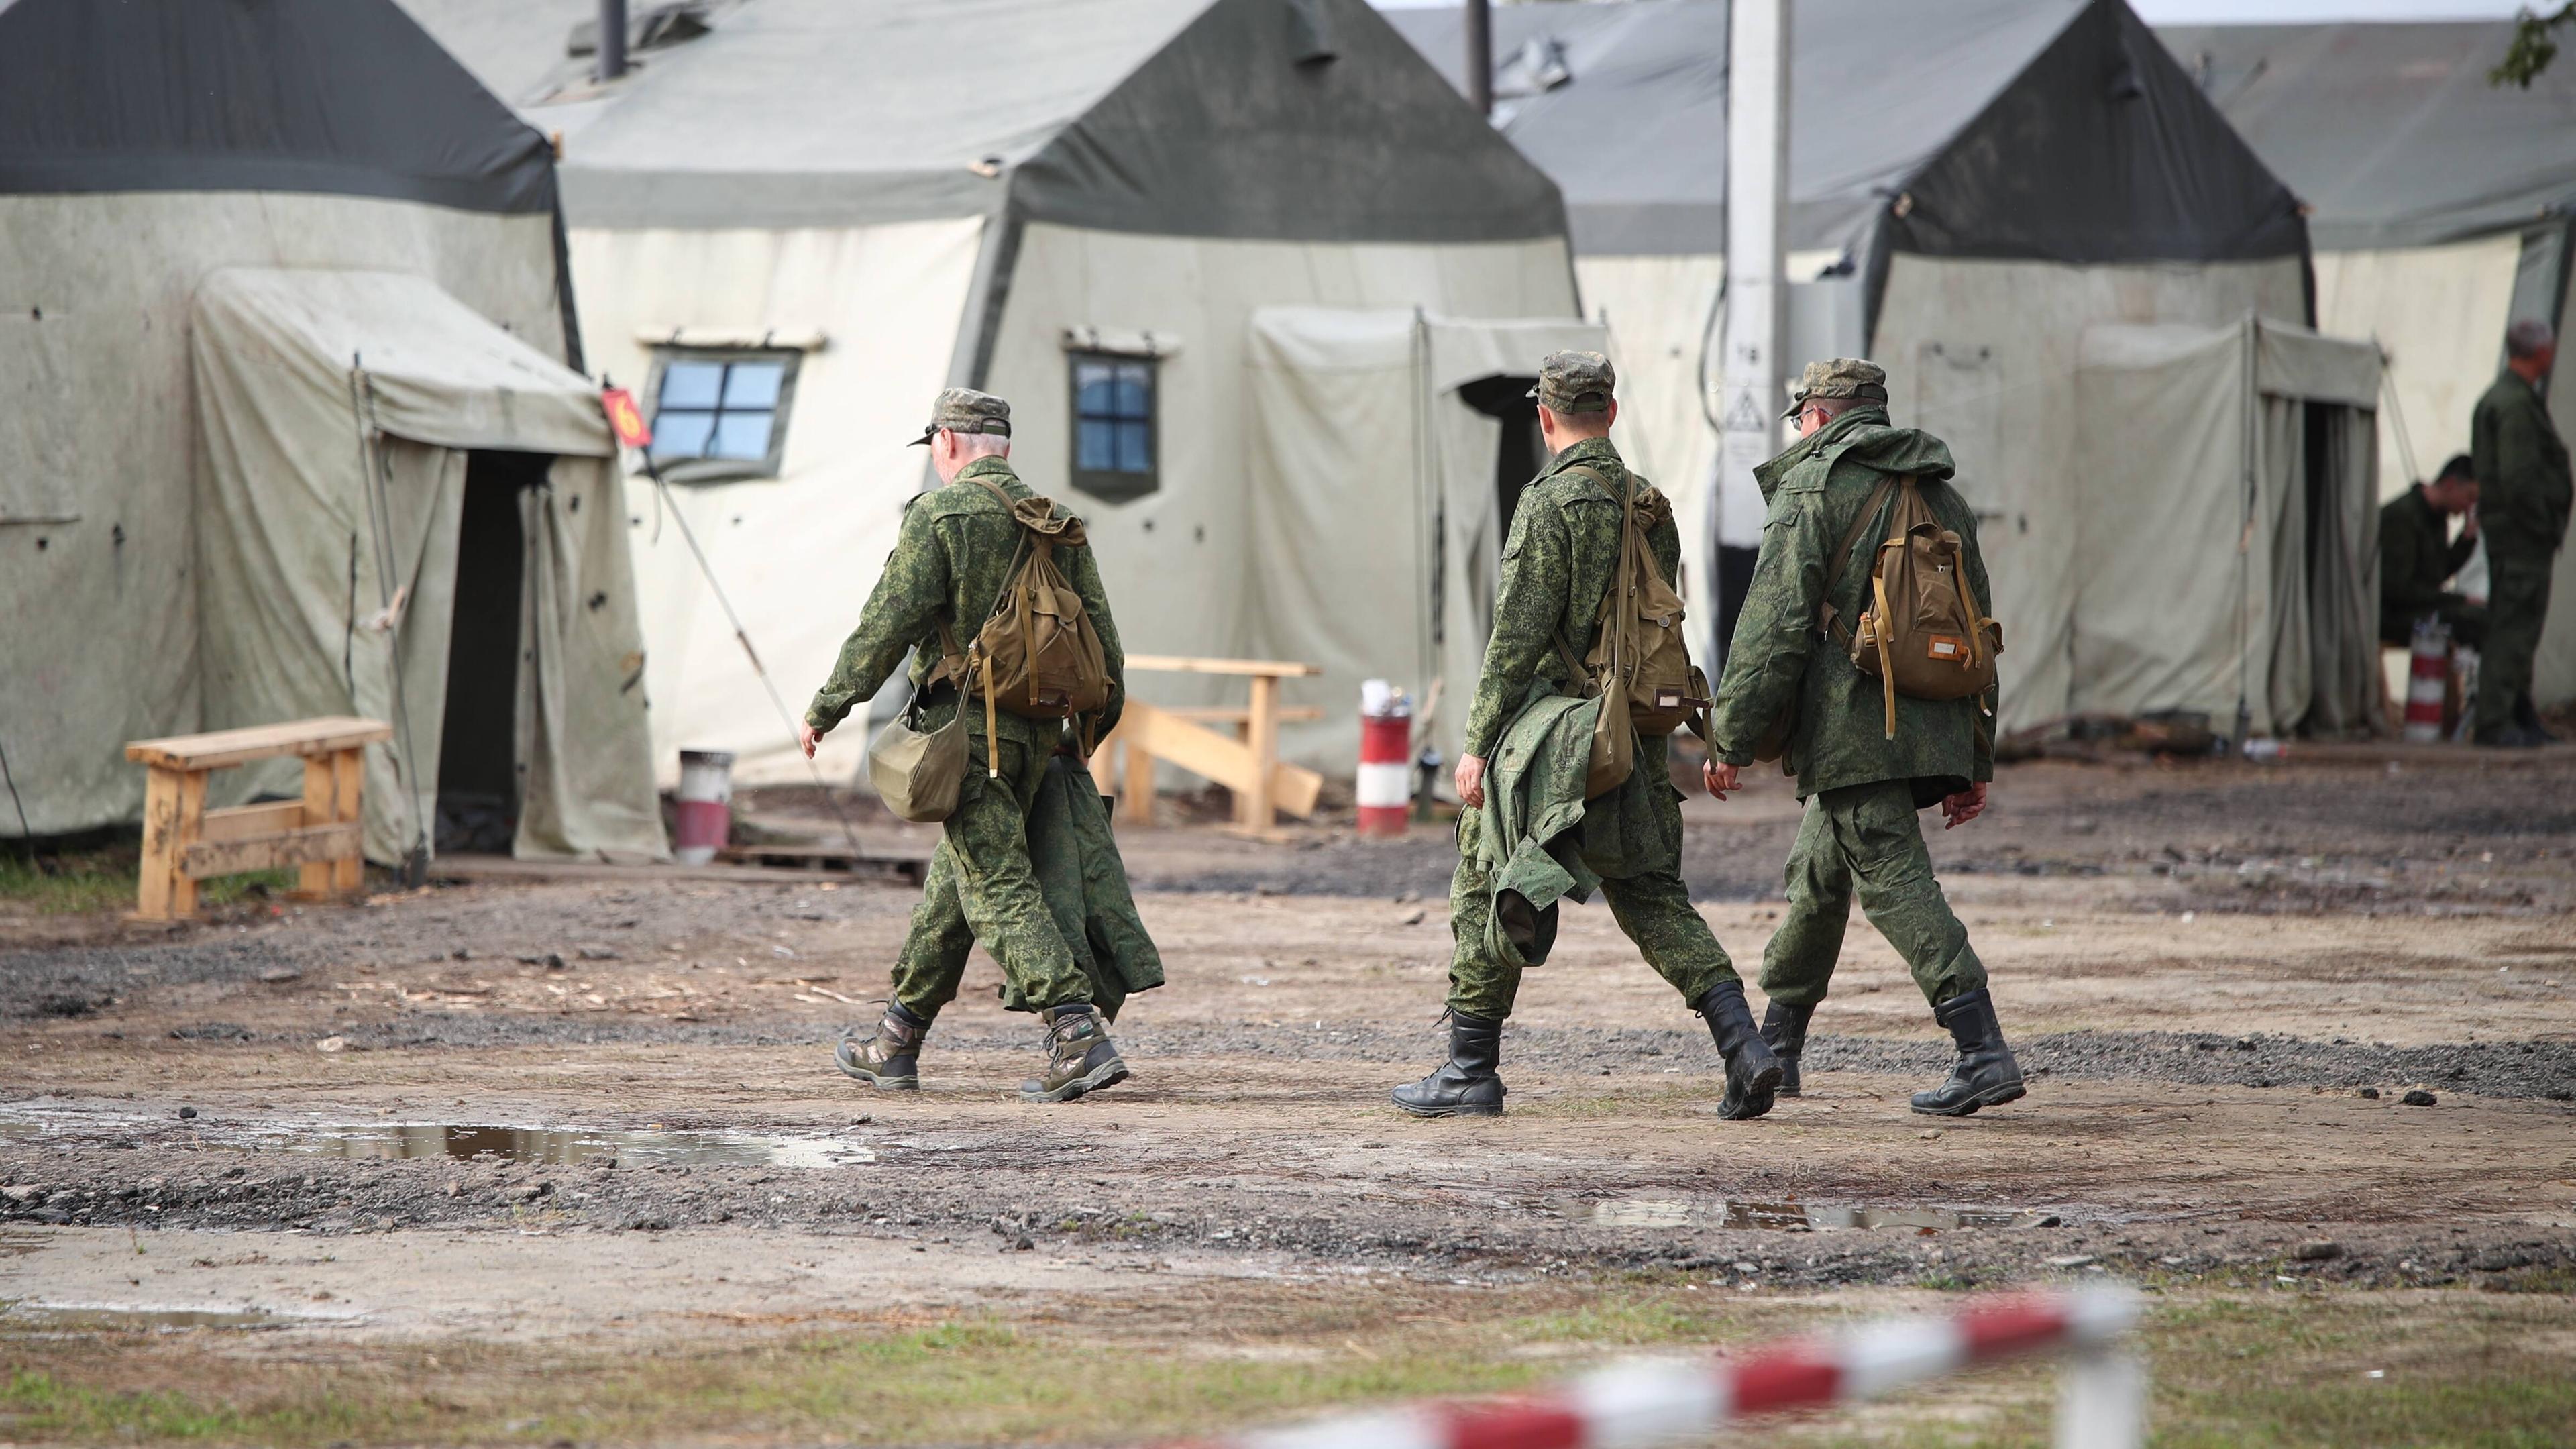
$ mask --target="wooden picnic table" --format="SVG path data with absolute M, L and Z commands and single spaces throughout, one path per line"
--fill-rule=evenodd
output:
M 1249 703 L 1242 708 L 1165 709 L 1130 697 L 1119 728 L 1096 751 L 1095 768 L 1102 789 L 1121 796 L 1123 817 L 1130 823 L 1150 824 L 1156 761 L 1165 759 L 1225 786 L 1235 794 L 1237 827 L 1261 835 L 1274 829 L 1279 811 L 1304 818 L 1312 815 L 1322 782 L 1319 774 L 1278 760 L 1278 726 L 1285 720 L 1320 719 L 1320 710 L 1280 708 L 1279 684 L 1282 679 L 1320 675 L 1320 666 L 1304 663 L 1186 656 L 1127 655 L 1128 670 L 1236 676 L 1249 679 Z M 1206 728 L 1200 721 L 1235 724 L 1235 739 Z
M 194 915 L 199 880 L 247 871 L 294 866 L 300 870 L 297 896 L 313 900 L 356 891 L 362 883 L 362 766 L 364 746 L 392 738 L 390 724 L 361 718 L 329 717 L 127 743 L 126 757 L 148 768 L 137 918 L 162 921 Z M 207 778 L 214 771 L 267 759 L 296 757 L 305 761 L 302 799 L 206 811 Z

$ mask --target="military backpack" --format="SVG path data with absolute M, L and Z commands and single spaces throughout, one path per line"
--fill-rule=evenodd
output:
M 1560 629 L 1556 642 L 1562 659 L 1585 696 L 1602 698 L 1587 775 L 1586 797 L 1594 798 L 1623 783 L 1633 769 L 1634 734 L 1667 735 L 1689 722 L 1705 733 L 1708 690 L 1703 673 L 1691 663 L 1683 630 L 1684 604 L 1654 557 L 1648 530 L 1670 517 L 1670 502 L 1651 487 L 1612 490 L 1602 473 L 1580 465 L 1569 469 L 1591 479 L 1622 506 L 1619 560 L 1597 616 L 1592 648 L 1579 659 Z
M 1020 533 L 1013 564 L 991 614 L 961 654 L 943 623 L 940 675 L 956 682 L 964 695 L 984 701 L 988 740 L 995 729 L 997 709 L 1032 718 L 1060 720 L 1098 712 L 1109 703 L 1113 687 L 1100 637 L 1079 596 L 1054 558 L 1055 549 L 1086 544 L 1082 522 L 1041 497 L 1014 500 L 988 477 L 975 478 L 1009 509 Z
M 1883 681 L 1886 739 L 1895 739 L 1898 694 L 1926 700 L 1954 700 L 1980 694 L 1994 687 L 2001 626 L 1983 612 L 1968 583 L 1961 536 L 1943 526 L 1922 493 L 1915 475 L 1883 476 L 1841 544 L 1828 579 L 1819 620 L 1862 673 Z M 1849 628 L 1837 617 L 1832 601 L 1855 544 L 1884 507 L 1887 522 L 1875 553 L 1859 616 Z

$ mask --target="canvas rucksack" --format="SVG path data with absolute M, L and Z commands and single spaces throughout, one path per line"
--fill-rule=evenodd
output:
M 1848 651 L 1855 668 L 1883 682 L 1886 739 L 1895 739 L 1897 694 L 1928 700 L 1952 700 L 1979 694 L 1994 686 L 2001 644 L 2000 625 L 1984 614 L 1967 581 L 1960 535 L 1944 527 L 1924 497 L 1915 475 L 1882 476 L 1835 555 L 1818 622 Z M 1859 617 L 1850 628 L 1836 617 L 1832 598 L 1847 567 L 1853 546 L 1884 506 L 1889 520 L 1875 554 Z
M 1708 693 L 1704 675 L 1690 660 L 1682 629 L 1684 605 L 1654 557 L 1647 531 L 1670 516 L 1670 503 L 1652 487 L 1614 491 L 1600 471 L 1579 466 L 1567 470 L 1582 473 L 1621 504 L 1622 520 L 1619 560 L 1597 616 L 1593 647 L 1578 660 L 1561 630 L 1556 641 L 1561 657 L 1586 697 L 1602 697 L 1587 774 L 1586 798 L 1594 798 L 1623 783 L 1633 769 L 1633 734 L 1667 735 L 1684 724 L 1696 722 L 1704 732 Z
M 1059 547 L 1080 547 L 1087 541 L 1080 519 L 1061 513 L 1043 496 L 1014 500 L 988 477 L 975 479 L 1005 504 L 1021 534 L 1012 567 L 992 613 L 961 655 L 943 629 L 943 643 L 950 651 L 940 667 L 967 695 L 984 700 L 988 740 L 995 729 L 997 709 L 1032 718 L 1059 720 L 1100 711 L 1110 700 L 1112 684 L 1097 629 L 1053 555 Z

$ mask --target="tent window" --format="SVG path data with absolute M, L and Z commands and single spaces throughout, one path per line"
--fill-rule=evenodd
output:
M 652 455 L 674 481 L 710 481 L 778 476 L 800 354 L 796 351 L 665 347 L 656 350 Z
M 1108 501 L 1123 502 L 1146 496 L 1160 487 L 1157 466 L 1156 389 L 1158 364 L 1156 359 L 1103 353 L 1077 352 L 1069 355 L 1074 427 L 1073 483 L 1078 489 Z

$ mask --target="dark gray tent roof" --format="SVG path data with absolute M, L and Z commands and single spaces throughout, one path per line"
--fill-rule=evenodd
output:
M 2511 42 L 2512 24 L 2502 22 L 2164 27 L 2158 35 L 2261 156 L 2314 210 L 2309 223 L 2317 246 L 2338 249 L 2423 245 L 2518 228 L 2576 212 L 2576 67 L 2565 55 L 2528 90 L 2493 87 L 2486 78 Z
M 263 190 L 388 197 L 487 212 L 544 214 L 556 205 L 548 142 L 487 91 L 391 0 L 229 0 L 225 3 L 98 3 L 94 0 L 0 0 L 0 193 Z
M 2120 0 L 1801 0 L 1793 7 L 1790 244 L 1795 249 L 1871 250 L 1874 234 L 1896 250 L 2084 262 L 2298 255 L 2304 245 L 2293 199 L 2244 146 Z M 1570 80 L 1497 108 L 1504 132 L 1565 187 L 1578 250 L 1598 254 L 1722 251 L 1724 243 L 1727 6 L 1723 0 L 1631 0 L 1609 4 L 1509 6 L 1495 10 L 1497 68 L 1507 90 L 1529 70 L 1524 49 L 1560 45 Z M 1388 17 L 1456 82 L 1463 71 L 1458 10 L 1391 10 Z
M 543 95 L 514 96 L 534 123 L 567 134 L 564 186 L 570 216 L 581 226 L 814 226 L 989 213 L 1126 231 L 1307 240 L 1470 241 L 1562 235 L 1563 203 L 1550 180 L 1484 124 L 1362 0 L 739 0 L 706 7 L 707 34 L 644 54 L 640 72 L 601 91 L 559 65 Z M 504 35 L 488 0 L 410 0 L 484 74 L 525 74 L 523 60 L 492 56 L 489 41 Z M 585 6 L 535 0 L 567 25 Z M 523 13 L 505 34 L 524 35 Z

